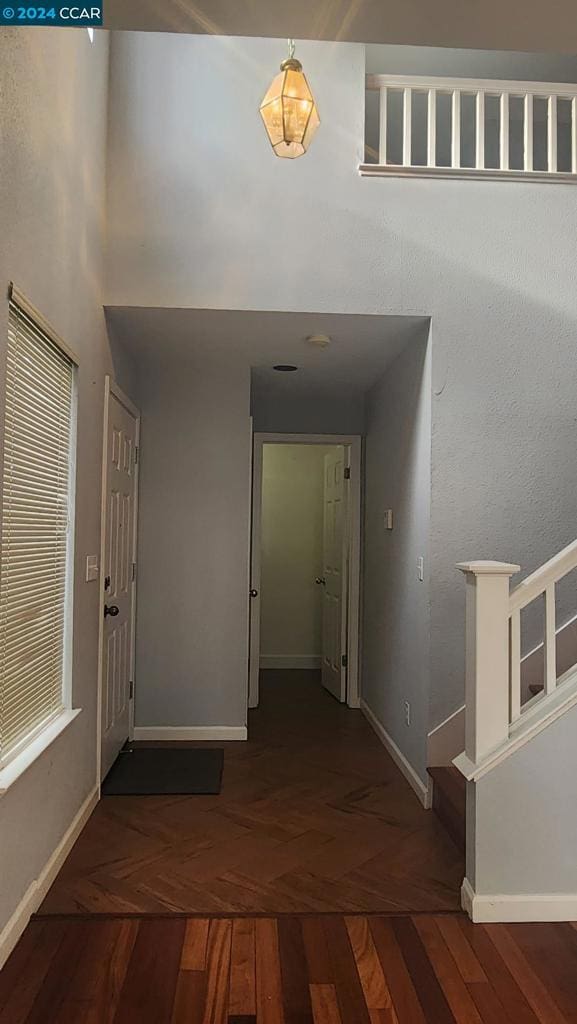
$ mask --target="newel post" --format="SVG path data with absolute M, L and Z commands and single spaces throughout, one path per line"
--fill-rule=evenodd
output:
M 520 565 L 489 561 L 466 562 L 456 565 L 466 576 L 466 706 L 465 712 L 466 754 L 470 761 L 476 764 L 508 738 L 510 714 L 509 659 L 509 581 L 511 576 L 520 570 Z

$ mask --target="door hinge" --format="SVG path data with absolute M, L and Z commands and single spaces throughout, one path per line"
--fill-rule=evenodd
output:
M 348 659 L 347 654 L 343 654 L 341 657 L 341 663 L 342 667 L 347 667 L 348 663 Z
M 351 475 L 351 471 L 350 467 L 345 467 L 344 472 L 344 479 L 350 479 Z
M 139 456 L 139 447 L 137 446 L 135 446 L 135 466 L 138 462 Z
M 132 700 L 134 696 L 134 684 L 133 680 L 130 680 L 129 685 L 129 699 Z
M 132 561 L 132 581 L 134 582 L 136 579 L 136 562 Z

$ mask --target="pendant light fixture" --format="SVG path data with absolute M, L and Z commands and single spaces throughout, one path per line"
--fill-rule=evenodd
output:
M 294 57 L 295 44 L 293 40 L 288 40 L 288 57 L 280 64 L 280 73 L 273 80 L 260 106 L 260 111 L 266 131 L 274 151 L 278 157 L 293 159 L 301 156 L 306 152 L 320 121 L 315 102 L 300 62 Z

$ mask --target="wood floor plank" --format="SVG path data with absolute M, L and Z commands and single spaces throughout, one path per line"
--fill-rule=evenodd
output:
M 69 971 L 64 997 L 58 1010 L 53 1013 L 51 1024 L 103 1024 L 112 1020 L 138 929 L 137 922 L 108 919 L 99 919 L 92 923 L 85 933 L 85 940 L 75 970 Z
M 256 959 L 255 936 L 255 920 L 248 918 L 242 918 L 233 920 L 232 932 L 229 1007 L 229 1017 L 248 1017 L 256 1015 Z
M 232 920 L 220 919 L 210 921 L 207 947 L 206 970 L 207 979 L 206 984 L 206 1000 L 203 1020 L 203 1024 L 226 1024 L 228 1013 L 229 989 L 232 931 Z
M 278 937 L 277 922 L 271 918 L 260 918 L 255 921 L 256 971 L 256 983 L 257 1017 L 259 1024 L 285 1024 L 282 997 L 282 985 Z
M 308 968 L 308 976 L 311 983 L 317 985 L 331 985 L 334 981 L 334 976 L 328 948 L 327 939 L 321 917 L 308 917 L 302 919 L 301 923 L 305 952 Z
M 181 970 L 178 975 L 175 996 L 170 1024 L 203 1024 L 205 1015 L 207 988 L 207 975 L 205 971 Z
M 341 1018 L 335 986 L 330 984 L 314 983 L 310 985 L 310 990 L 314 1024 L 345 1024 Z
M 344 1021 L 355 1021 L 355 1024 L 371 1024 L 362 986 L 357 969 L 345 922 L 341 917 L 324 918 L 323 923 L 341 1015 Z
M 66 932 L 66 925 L 60 921 L 53 921 L 45 927 L 37 922 L 31 922 L 13 953 L 0 973 L 0 1024 L 22 1024 L 26 1020 L 53 960 L 64 939 Z
M 392 998 L 399 1024 L 427 1024 L 425 1017 L 409 972 L 396 938 L 391 921 L 383 918 L 375 918 L 370 920 L 370 928 L 379 958 Z
M 393 925 L 396 937 L 421 1005 L 428 1021 L 433 1021 L 437 1024 L 456 1024 L 453 1014 L 437 978 L 422 942 L 411 918 L 406 917 L 396 919 Z
M 206 967 L 207 946 L 209 929 L 209 919 L 195 918 L 187 922 L 182 950 L 180 966 L 180 971 L 204 971 Z
M 457 1024 L 483 1024 L 482 1018 L 435 921 L 431 918 L 424 916 L 418 916 L 412 920 L 425 948 L 429 960 L 442 988 Z
M 538 1024 L 538 1020 L 510 971 L 495 948 L 483 926 L 473 925 L 467 918 L 460 918 L 459 925 L 469 942 L 505 1011 L 516 1024 Z
M 448 915 L 434 917 L 435 922 L 442 936 L 456 963 L 463 980 L 467 983 L 487 983 L 487 977 L 479 961 L 460 927 L 458 918 Z
M 27 1024 L 46 1024 L 46 1021 L 54 1021 L 57 1017 L 68 988 L 69 978 L 74 974 L 90 934 L 90 922 L 80 920 L 68 925 L 63 939 L 54 955 L 42 984 L 38 991 L 26 1020 Z
M 282 917 L 278 923 L 279 951 L 284 1013 L 286 1024 L 313 1024 L 313 1016 L 310 995 L 308 969 L 300 920 L 295 917 Z
M 374 1010 L 385 1009 L 392 1012 L 392 1000 L 377 953 L 368 921 L 364 916 L 346 917 L 346 924 L 368 1010 Z
M 566 1024 L 566 1019 L 549 993 L 543 981 L 533 969 L 525 955 L 514 939 L 508 928 L 502 925 L 489 924 L 484 927 L 494 945 L 523 992 L 525 997 L 542 1024 Z
M 530 925 L 516 924 L 508 926 L 511 934 L 527 957 L 533 969 L 551 992 L 556 1003 L 569 1024 L 577 1024 L 577 960 L 562 938 L 563 933 L 556 924 L 538 923 Z
M 145 918 L 138 923 L 138 930 L 114 1017 L 114 1024 L 163 1024 L 171 1019 L 186 923 L 183 919 L 153 919 Z

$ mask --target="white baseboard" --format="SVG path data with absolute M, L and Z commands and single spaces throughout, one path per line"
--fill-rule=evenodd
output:
M 260 669 L 287 669 L 316 670 L 321 668 L 321 656 L 297 656 L 269 655 L 260 657 L 259 664 Z
M 429 767 L 447 766 L 452 764 L 453 760 L 465 749 L 465 705 L 464 704 L 430 732 L 427 739 L 427 762 Z
M 247 739 L 247 726 L 195 726 L 181 727 L 157 726 L 155 727 L 134 727 L 134 740 L 179 741 L 230 741 Z
M 472 888 L 466 877 L 461 888 L 461 904 L 474 923 L 550 922 L 573 921 L 577 920 L 577 893 L 493 894 L 476 894 Z
M 430 809 L 432 802 L 432 781 L 428 780 L 427 784 L 424 783 L 364 700 L 361 697 L 360 706 L 361 710 L 394 761 L 407 780 L 425 809 Z
M 99 791 L 96 787 L 86 799 L 71 824 L 37 878 L 30 885 L 23 898 L 0 934 L 0 969 L 16 945 L 31 917 L 38 909 L 99 800 Z

